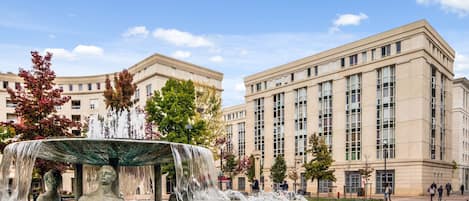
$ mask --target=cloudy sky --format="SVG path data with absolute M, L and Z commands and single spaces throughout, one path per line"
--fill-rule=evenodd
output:
M 251 1 L 247 0 L 229 1 L 125 1 L 28 1 L 30 3 L 8 0 L 0 2 L 0 72 L 17 72 L 19 67 L 30 68 L 29 52 L 33 50 L 54 52 L 53 68 L 59 76 L 74 76 L 99 74 L 120 71 L 155 53 L 159 53 L 213 69 L 224 73 L 224 82 L 223 106 L 228 106 L 243 103 L 244 90 L 243 77 L 258 72 L 371 35 L 378 33 L 421 19 L 427 19 L 457 52 L 455 70 L 456 76 L 469 76 L 469 41 L 466 37 L 469 33 L 469 0 L 399 0 L 387 1 L 365 0 L 330 0 L 320 4 L 314 1 L 305 0 L 291 1 Z

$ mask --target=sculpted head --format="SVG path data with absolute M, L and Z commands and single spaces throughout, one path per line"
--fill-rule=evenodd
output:
M 57 189 L 59 185 L 60 186 L 62 179 L 62 177 L 59 171 L 54 169 L 51 170 L 49 170 L 46 174 L 45 172 L 44 179 L 45 183 L 48 189 L 48 190 Z
M 115 181 L 117 177 L 116 172 L 113 167 L 108 165 L 105 165 L 101 167 L 99 171 L 99 180 L 100 184 L 105 185 L 110 185 Z

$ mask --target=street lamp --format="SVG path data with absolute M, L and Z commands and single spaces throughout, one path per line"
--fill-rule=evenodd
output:
M 191 133 L 192 125 L 190 124 L 186 124 L 185 127 L 186 130 L 188 130 L 187 140 L 188 144 L 191 144 Z
M 387 156 L 388 140 L 386 139 L 384 139 L 383 142 L 383 146 L 384 162 L 384 181 L 385 179 L 384 186 L 385 184 L 384 192 L 385 198 L 384 196 L 384 201 L 386 201 L 387 197 L 386 196 L 385 190 L 386 192 L 387 178 L 387 166 L 386 162 Z

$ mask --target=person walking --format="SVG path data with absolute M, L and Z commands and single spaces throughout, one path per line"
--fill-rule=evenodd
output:
M 435 194 L 435 188 L 433 187 L 433 183 L 428 189 L 429 190 L 427 190 L 430 195 L 430 201 L 433 201 L 433 198 Z
M 463 183 L 460 187 L 461 196 L 462 195 L 464 195 L 464 190 L 465 188 Z
M 385 201 L 391 201 L 391 197 L 392 189 L 390 185 L 388 184 L 386 184 L 385 187 L 385 193 L 384 191 L 385 195 Z
M 444 190 L 443 191 L 443 187 L 441 184 L 440 187 L 438 189 L 438 201 L 442 201 L 443 192 Z
M 451 183 L 448 182 L 445 187 L 447 192 L 447 195 L 449 198 L 450 194 L 450 193 L 452 189 Z

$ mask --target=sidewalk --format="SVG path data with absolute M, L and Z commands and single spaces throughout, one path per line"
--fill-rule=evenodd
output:
M 391 200 L 394 201 L 430 201 L 430 197 L 429 195 L 427 196 L 422 196 L 404 197 L 391 197 Z M 448 198 L 445 193 L 442 199 L 442 201 L 464 201 L 469 200 L 469 194 L 464 195 L 456 194 L 451 194 Z M 434 201 L 438 201 L 438 196 L 435 196 L 433 200 Z

